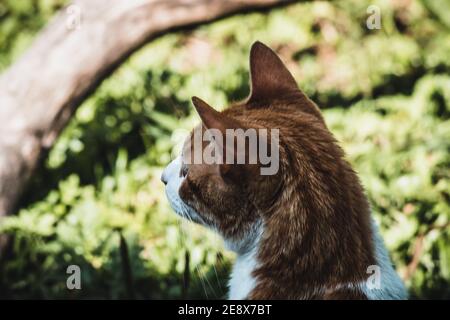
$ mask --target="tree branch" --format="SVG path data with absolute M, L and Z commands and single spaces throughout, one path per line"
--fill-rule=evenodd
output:
M 14 213 L 19 198 L 25 186 L 46 150 L 50 148 L 71 117 L 74 111 L 97 86 L 131 54 L 143 45 L 156 37 L 171 31 L 213 21 L 232 14 L 252 10 L 265 9 L 294 2 L 287 0 L 96 0 L 78 0 L 57 14 L 53 20 L 38 36 L 33 44 L 25 54 L 0 77 L 0 120 L 2 124 L 0 131 L 0 217 Z M 67 24 L 78 11 L 79 24 L 71 27 Z

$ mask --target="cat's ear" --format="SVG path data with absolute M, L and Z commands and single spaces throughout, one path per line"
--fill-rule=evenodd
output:
M 213 108 L 207 103 L 201 99 L 194 96 L 192 99 L 193 104 L 202 121 L 203 126 L 207 129 L 216 129 L 220 130 L 224 134 L 226 130 L 227 129 L 239 128 L 238 123 L 234 120 L 228 117 L 217 111 Z
M 296 81 L 275 52 L 261 42 L 257 41 L 252 45 L 250 53 L 250 78 L 251 92 L 246 103 L 270 101 L 270 100 L 282 97 L 283 95 L 290 94 L 294 92 L 300 92 L 297 85 Z
M 229 129 L 243 129 L 243 126 L 239 122 L 234 119 L 230 118 L 223 114 L 217 111 L 213 108 L 207 103 L 201 99 L 195 96 L 191 98 L 194 106 L 202 121 L 202 124 L 205 130 L 215 129 L 220 131 L 222 135 L 222 139 L 225 139 L 227 133 L 226 130 Z M 231 170 L 234 166 L 231 164 L 226 164 L 225 157 L 227 154 L 227 148 L 229 147 L 225 142 L 225 140 L 219 140 L 214 140 L 219 147 L 220 152 L 219 157 L 222 157 L 222 163 L 218 166 L 220 174 L 224 176 L 230 175 L 230 173 L 236 173 L 236 170 Z M 236 156 L 236 150 L 230 149 L 233 150 L 232 155 Z

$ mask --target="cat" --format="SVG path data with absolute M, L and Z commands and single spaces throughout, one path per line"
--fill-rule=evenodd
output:
M 371 217 L 369 204 L 357 175 L 344 158 L 344 153 L 327 127 L 319 108 L 299 89 L 295 80 L 276 53 L 260 42 L 255 42 L 250 49 L 250 95 L 245 101 L 234 104 L 222 112 L 218 112 L 201 99 L 193 97 L 192 102 L 202 120 L 184 144 L 183 153 L 166 167 L 161 178 L 166 187 L 166 195 L 174 211 L 181 216 L 215 231 L 223 237 L 226 247 L 237 254 L 229 285 L 229 299 L 407 299 L 407 291 L 393 267 L 376 225 Z M 238 164 L 218 161 L 212 164 L 191 162 L 195 135 L 213 129 L 225 134 L 227 130 L 242 128 L 279 130 L 278 149 L 279 170 L 274 174 L 264 175 L 259 172 L 263 164 Z M 212 140 L 202 142 L 200 147 L 203 151 L 212 143 L 218 147 L 217 159 L 223 158 L 229 145 Z

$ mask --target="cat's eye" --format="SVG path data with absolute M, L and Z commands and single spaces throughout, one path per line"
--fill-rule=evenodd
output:
M 184 177 L 186 177 L 188 172 L 188 168 L 187 166 L 183 164 L 181 167 L 180 172 L 180 177 L 186 178 Z

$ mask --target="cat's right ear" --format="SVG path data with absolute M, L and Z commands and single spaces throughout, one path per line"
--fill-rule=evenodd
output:
M 288 97 L 292 98 L 295 97 L 299 108 L 303 111 L 312 114 L 317 117 L 320 121 L 324 121 L 319 109 L 317 105 L 308 98 L 298 87 L 295 79 L 274 51 L 262 43 L 257 41 L 252 46 L 250 54 L 250 78 L 251 92 L 246 102 L 246 105 L 262 107 L 270 105 L 272 101 Z

